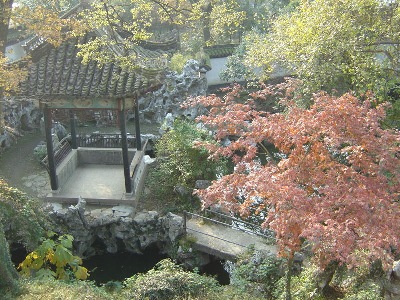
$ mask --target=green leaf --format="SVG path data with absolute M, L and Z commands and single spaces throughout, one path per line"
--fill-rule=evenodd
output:
M 30 266 L 32 269 L 37 270 L 38 270 L 43 266 L 44 262 L 43 257 L 38 257 L 37 259 L 33 260 L 32 264 Z
M 56 247 L 55 254 L 56 266 L 59 267 L 63 267 L 67 265 L 72 260 L 73 256 L 71 252 L 63 246 L 61 245 L 57 245 Z
M 64 235 L 59 238 L 61 245 L 68 249 L 72 249 L 72 245 L 73 237 L 72 235 Z
M 87 279 L 89 275 L 88 271 L 85 267 L 79 266 L 78 266 L 75 272 L 74 273 L 74 274 L 76 278 L 81 280 L 85 280 Z
M 56 233 L 52 231 L 48 231 L 47 230 L 46 235 L 49 239 L 54 237 L 56 234 Z
M 45 250 L 45 252 L 48 252 L 48 250 L 53 249 L 55 245 L 55 242 L 54 241 L 50 239 L 47 239 L 43 241 L 41 246 L 40 247 L 40 248 Z
M 56 273 L 49 269 L 41 269 L 36 272 L 36 277 L 40 279 L 51 279 L 56 277 Z

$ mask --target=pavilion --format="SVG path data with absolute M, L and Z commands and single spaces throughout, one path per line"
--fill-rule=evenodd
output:
M 134 173 L 143 158 L 143 147 L 140 132 L 138 98 L 142 95 L 156 89 L 162 85 L 164 71 L 162 66 L 141 67 L 130 70 L 122 68 L 116 63 L 112 62 L 103 64 L 92 61 L 87 64 L 82 64 L 82 59 L 78 56 L 77 39 L 72 39 L 55 48 L 35 36 L 26 46 L 27 51 L 33 58 L 34 62 L 29 68 L 28 78 L 21 84 L 21 95 L 38 100 L 44 115 L 47 150 L 47 164 L 52 192 L 47 197 L 52 201 L 74 202 L 78 197 L 89 198 L 100 203 L 113 205 L 134 196 L 137 183 L 135 184 Z M 101 146 L 90 150 L 82 148 L 77 138 L 76 125 L 76 115 L 82 111 L 101 112 L 111 115 L 117 120 L 121 132 L 116 138 L 121 149 L 106 150 Z M 96 188 L 93 178 L 98 177 L 104 177 L 101 185 L 115 185 L 116 171 L 109 166 L 120 164 L 122 158 L 123 169 L 124 196 L 117 196 L 113 193 L 102 195 L 99 187 L 94 195 L 89 193 L 90 188 Z M 63 144 L 57 144 L 53 143 L 52 130 L 53 122 L 61 112 L 68 113 L 71 132 L 71 139 Z M 135 149 L 130 149 L 126 128 L 126 113 L 128 109 L 135 110 Z M 97 169 L 85 179 L 73 179 L 75 173 L 79 171 L 78 165 L 87 163 L 88 158 L 91 164 L 97 156 Z M 152 58 L 160 56 L 160 51 L 155 51 L 136 45 L 142 55 Z M 65 190 L 71 178 L 75 181 L 75 186 Z M 83 185 L 78 195 L 72 191 L 78 188 L 79 184 Z M 94 35 L 87 35 L 84 39 L 89 41 Z M 100 29 L 96 34 L 105 34 Z M 86 185 L 81 180 L 90 180 Z M 109 186 L 108 192 L 116 187 Z M 169 43 L 172 47 L 177 44 Z M 154 48 L 155 43 L 149 45 Z

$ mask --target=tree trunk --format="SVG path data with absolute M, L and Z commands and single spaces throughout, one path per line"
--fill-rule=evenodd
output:
M 291 281 L 293 270 L 293 260 L 294 258 L 292 254 L 288 259 L 287 266 L 287 271 L 286 278 L 285 289 L 286 295 L 285 300 L 292 300 L 291 293 Z
M 11 14 L 12 7 L 13 3 L 13 0 L 1 0 L 0 3 L 0 50 L 4 55 L 7 41 L 7 37 L 9 29 L 9 25 Z
M 338 262 L 336 261 L 332 261 L 324 270 L 317 273 L 315 277 L 316 279 L 317 277 L 317 284 L 319 289 L 321 293 L 325 293 L 329 288 L 329 285 L 336 271 L 338 266 Z
M 209 3 L 208 4 L 203 11 L 205 16 L 203 20 L 203 31 L 204 43 L 207 44 L 207 42 L 211 40 L 211 28 L 210 30 L 211 24 L 211 20 L 210 20 L 212 9 L 212 5 L 213 4 Z
M 7 41 L 8 29 L 10 22 L 11 15 L 11 11 L 14 0 L 0 0 L 0 57 L 4 55 L 5 56 Z M 3 101 L 4 91 L 2 86 L 0 86 L 0 134 L 3 134 L 4 130 L 4 124 Z
M 13 0 L 0 0 L 0 55 L 1 55 L 5 56 L 5 52 L 7 40 L 7 37 L 9 29 L 9 25 L 11 14 L 13 2 Z M 4 115 L 2 103 L 3 98 L 4 94 L 3 87 L 0 87 L 0 133 L 1 135 L 4 131 L 5 122 L 4 121 Z

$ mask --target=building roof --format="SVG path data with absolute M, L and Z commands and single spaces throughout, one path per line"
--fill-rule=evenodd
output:
M 149 69 L 139 68 L 128 71 L 124 70 L 115 63 L 107 63 L 102 65 L 94 61 L 84 65 L 81 58 L 77 56 L 78 50 L 76 44 L 76 40 L 70 40 L 57 48 L 53 48 L 48 51 L 36 62 L 30 65 L 27 79 L 21 85 L 21 94 L 28 96 L 34 96 L 42 98 L 106 98 L 135 97 L 140 93 L 152 88 L 160 84 L 163 77 L 163 71 L 159 69 Z
M 137 97 L 142 93 L 160 86 L 163 80 L 166 64 L 166 55 L 176 47 L 176 36 L 170 37 L 164 41 L 158 43 L 153 41 L 143 42 L 139 45 L 133 45 L 132 50 L 135 54 L 140 65 L 134 68 L 122 68 L 115 62 L 103 64 L 94 61 L 84 64 L 81 57 L 77 55 L 79 51 L 77 44 L 85 43 L 95 36 L 107 35 L 109 30 L 105 27 L 88 34 L 83 40 L 73 39 L 63 43 L 60 47 L 55 48 L 37 35 L 25 44 L 25 49 L 32 58 L 32 63 L 28 69 L 28 78 L 21 84 L 20 91 L 25 96 L 54 99 L 59 98 L 65 99 L 72 98 L 106 98 Z M 78 10 L 80 6 L 76 6 L 62 17 L 67 17 Z M 122 55 L 123 51 L 116 46 L 111 49 L 117 55 Z
M 216 45 L 204 48 L 205 53 L 209 55 L 210 58 L 218 58 L 227 57 L 233 54 L 234 51 L 238 44 L 225 44 L 223 45 Z

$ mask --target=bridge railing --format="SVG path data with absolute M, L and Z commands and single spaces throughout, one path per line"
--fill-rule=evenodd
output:
M 194 217 L 217 224 L 225 226 L 242 231 L 247 233 L 256 235 L 267 239 L 272 242 L 276 242 L 275 234 L 272 230 L 264 229 L 259 225 L 242 220 L 222 213 L 207 209 L 203 211 L 203 215 L 185 211 L 183 215 L 184 219 L 184 232 L 187 233 L 187 223 L 188 217 Z

